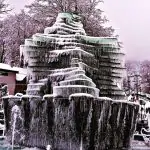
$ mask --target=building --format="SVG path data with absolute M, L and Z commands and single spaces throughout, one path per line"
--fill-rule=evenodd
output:
M 14 95 L 14 94 L 19 92 L 20 93 L 24 93 L 26 88 L 26 78 L 27 70 L 23 68 L 15 67 L 13 67 L 7 64 L 1 63 L 0 64 L 0 83 L 1 87 L 5 85 L 9 86 L 8 87 L 8 91 L 10 95 Z

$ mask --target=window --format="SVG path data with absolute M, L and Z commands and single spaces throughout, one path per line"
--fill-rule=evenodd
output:
M 3 71 L 0 71 L 0 76 L 8 76 L 8 73 Z

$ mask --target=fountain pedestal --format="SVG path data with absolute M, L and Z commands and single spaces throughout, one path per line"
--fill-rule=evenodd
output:
M 45 95 L 43 101 L 37 97 L 26 96 L 22 98 L 22 103 L 20 107 L 22 113 L 22 117 L 24 121 L 23 126 L 24 132 L 20 132 L 21 137 L 25 136 L 24 141 L 19 142 L 21 139 L 15 139 L 15 143 L 22 145 L 34 147 L 44 148 L 48 145 L 50 145 L 54 148 L 64 150 L 79 150 L 82 142 L 82 150 L 93 149 L 97 150 L 102 149 L 119 149 L 126 148 L 130 146 L 130 138 L 131 138 L 135 128 L 135 123 L 138 112 L 138 105 L 131 103 L 126 103 L 123 101 L 116 101 L 106 98 L 95 98 L 91 95 L 82 93 L 80 94 L 74 94 L 67 98 L 54 97 L 51 95 Z M 4 103 L 5 111 L 9 111 L 13 106 L 10 101 L 4 98 Z M 11 126 L 8 126 L 6 132 L 7 138 L 10 139 L 12 135 L 10 134 Z M 6 120 L 11 118 L 10 114 L 6 116 Z

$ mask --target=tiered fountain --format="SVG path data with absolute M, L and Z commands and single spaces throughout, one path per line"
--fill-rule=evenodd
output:
M 51 27 L 46 28 L 43 34 L 38 33 L 33 35 L 32 39 L 25 39 L 25 45 L 21 45 L 21 55 L 24 59 L 24 63 L 27 67 L 28 73 L 28 82 L 29 82 L 26 93 L 21 99 L 18 97 L 3 97 L 6 122 L 6 134 L 7 138 L 11 143 L 13 135 L 13 143 L 30 147 L 46 148 L 48 144 L 52 149 L 63 150 L 96 150 L 117 149 L 128 148 L 130 145 L 130 139 L 134 131 L 138 109 L 138 105 L 125 101 L 125 95 L 121 88 L 123 71 L 124 71 L 123 62 L 123 58 L 124 54 L 119 47 L 117 39 L 109 37 L 93 37 L 87 36 L 80 21 L 81 19 L 78 15 L 67 13 L 60 13 L 57 18 L 55 24 Z M 22 114 L 16 115 L 15 128 L 18 133 L 13 133 L 14 117 L 12 111 L 15 106 L 20 113 Z

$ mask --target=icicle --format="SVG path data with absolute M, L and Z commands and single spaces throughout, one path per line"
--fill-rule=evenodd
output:
M 81 133 L 80 147 L 80 150 L 83 150 L 83 138 Z
M 52 146 L 51 145 L 47 145 L 46 150 L 52 150 Z
M 13 118 L 12 131 L 12 150 L 14 149 L 14 145 L 15 135 L 18 131 L 16 129 L 16 123 L 17 117 L 22 120 L 21 116 L 21 112 L 20 108 L 16 105 L 12 108 L 12 118 L 13 116 L 12 120 Z
M 15 128 L 16 124 L 17 114 L 15 113 L 13 118 L 13 122 L 12 129 L 13 127 L 12 134 L 12 150 L 14 149 L 14 140 L 15 132 Z

